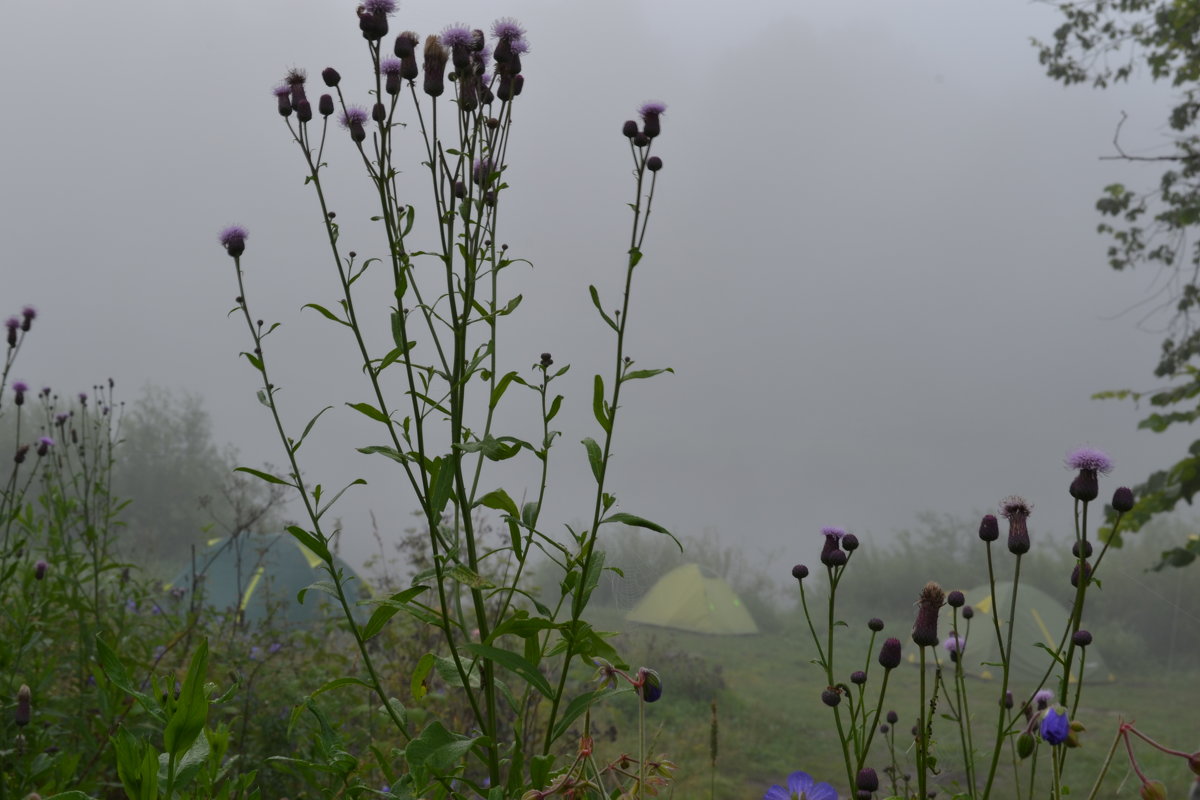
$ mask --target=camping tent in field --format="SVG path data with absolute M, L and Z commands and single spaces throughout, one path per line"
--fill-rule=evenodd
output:
M 1024 680 L 1042 678 L 1051 662 L 1051 656 L 1039 644 L 1056 651 L 1068 621 L 1068 609 L 1041 590 L 1024 583 L 1019 587 L 1012 633 L 1012 656 L 1010 660 L 1010 674 Z M 997 582 L 994 598 L 987 584 L 965 593 L 967 604 L 973 607 L 976 613 L 970 624 L 970 631 L 964 652 L 963 664 L 967 674 L 986 679 L 1000 678 L 1000 659 L 992 619 L 993 605 L 997 605 L 1001 624 L 1001 632 L 1007 639 L 1008 631 L 1006 623 L 1011 605 L 1012 582 Z M 1112 681 L 1116 678 L 1106 667 L 1096 644 L 1085 649 L 1084 678 L 1089 681 Z M 939 614 L 939 631 L 944 642 L 952 631 L 952 616 L 948 607 Z M 907 659 L 913 664 L 918 660 L 915 652 L 910 649 Z M 1071 679 L 1077 680 L 1078 651 Z M 959 617 L 959 634 L 964 634 L 965 622 Z
M 234 537 L 213 539 L 173 580 L 164 586 L 165 590 L 183 591 L 188 599 L 193 591 L 202 592 L 203 604 L 220 612 L 238 611 L 247 622 L 260 622 L 268 619 L 289 624 L 302 624 L 323 618 L 327 614 L 341 615 L 340 606 L 334 598 L 318 589 L 307 592 L 302 605 L 296 600 L 298 592 L 316 582 L 331 580 L 318 557 L 289 534 L 257 535 L 247 533 Z M 370 596 L 369 588 L 348 564 L 335 557 L 335 565 L 349 578 L 348 593 L 353 603 Z M 365 620 L 365 611 L 356 614 Z
M 680 566 L 663 575 L 626 616 L 628 621 L 694 632 L 713 634 L 755 634 L 758 629 L 752 617 L 727 582 L 695 563 Z

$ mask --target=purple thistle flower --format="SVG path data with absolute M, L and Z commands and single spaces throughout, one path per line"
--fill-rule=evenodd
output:
M 401 60 L 397 58 L 385 58 L 380 63 L 380 71 L 386 75 L 399 75 L 403 67 Z
M 1056 708 L 1050 708 L 1042 720 L 1040 731 L 1042 739 L 1052 746 L 1059 745 L 1066 741 L 1070 733 L 1070 722 L 1064 710 Z
M 386 58 L 381 61 L 380 66 L 380 71 L 386 76 L 385 85 L 385 91 L 390 95 L 396 96 L 401 90 L 403 78 L 404 67 L 404 63 L 401 59 L 395 58 Z
M 45 456 L 49 450 L 55 443 L 51 437 L 43 436 L 38 439 L 38 446 L 36 451 L 38 456 Z
M 511 41 L 509 48 L 511 53 L 515 55 L 520 55 L 528 53 L 530 49 L 529 43 L 523 39 L 516 39 Z
M 36 318 L 37 314 L 36 310 L 33 306 L 27 305 L 23 307 L 21 314 L 23 319 L 21 325 L 22 330 L 28 332 L 30 329 L 32 321 Z
M 965 637 L 962 637 L 952 632 L 947 639 L 943 642 L 943 646 L 953 662 L 957 662 L 961 654 L 965 648 Z
M 291 88 L 286 85 L 281 85 L 276 87 L 272 90 L 278 101 L 278 111 L 281 116 L 286 117 L 290 115 L 292 111 L 291 94 Z
M 1047 708 L 1054 697 L 1053 691 L 1048 689 L 1042 689 L 1035 693 L 1031 702 L 1039 711 Z
M 343 127 L 348 128 L 355 124 L 362 125 L 366 123 L 369 118 L 368 112 L 364 109 L 358 106 L 348 106 L 343 112 L 340 117 L 340 122 Z
M 55 415 L 55 424 L 60 427 L 65 424 L 65 423 L 70 416 L 70 414 L 66 412 L 61 412 Z
M 236 258 L 240 256 L 245 250 L 245 241 L 248 237 L 248 233 L 247 229 L 239 225 L 231 225 L 222 230 L 219 235 L 219 241 L 225 248 L 230 256 Z M 81 403 L 86 403 L 86 395 L 82 394 L 80 396 Z
M 275 654 L 279 652 L 283 649 L 282 643 L 278 642 L 273 642 L 268 648 L 268 654 Z
M 23 394 L 29 390 L 29 387 L 27 383 L 23 381 L 15 381 L 12 385 L 13 391 L 18 394 Z
M 419 41 L 418 35 L 412 31 L 405 31 L 398 35 L 394 45 L 394 52 L 396 56 L 403 59 L 415 57 L 415 49 Z
M 5 324 L 7 328 L 14 331 L 20 327 L 22 323 L 21 319 L 15 316 L 12 316 L 6 320 Z
M 643 120 L 643 133 L 647 138 L 652 139 L 658 136 L 661 132 L 660 115 L 666 111 L 666 105 L 660 102 L 647 102 L 638 110 Z
M 644 104 L 639 108 L 639 114 L 644 120 L 649 116 L 658 116 L 665 112 L 667 107 L 664 103 L 652 101 Z
M 1081 447 L 1071 452 L 1066 459 L 1065 464 L 1070 469 L 1103 473 L 1109 473 L 1113 467 L 1113 463 L 1110 457 L 1103 451 L 1093 447 Z
M 878 663 L 886 670 L 890 670 L 899 666 L 901 659 L 901 643 L 899 639 L 893 637 L 885 640 L 879 652 L 878 659 Z
M 446 27 L 440 35 L 440 41 L 443 46 L 448 47 L 456 47 L 471 48 L 474 44 L 474 35 L 470 27 L 462 24 L 455 24 Z
M 922 591 L 918 601 L 918 611 L 912 634 L 913 642 L 922 647 L 933 647 L 939 643 L 938 628 L 938 613 L 945 600 L 945 593 L 936 582 L 928 582 Z
M 510 43 L 516 40 L 523 39 L 526 33 L 525 29 L 514 19 L 509 17 L 494 20 L 491 30 L 494 37 L 501 41 L 506 41 Z
M 820 557 L 821 562 L 829 567 L 836 566 L 838 561 L 844 565 L 846 557 L 840 546 L 841 539 L 846 535 L 846 531 L 841 528 L 830 526 L 822 527 L 821 534 L 826 537 Z
M 363 3 L 363 8 L 367 13 L 374 14 L 391 15 L 397 8 L 395 0 L 365 0 Z
M 793 800 L 798 797 L 806 800 L 837 800 L 838 796 L 836 791 L 830 784 L 823 782 L 817 782 L 808 774 L 802 771 L 797 771 L 789 775 L 786 788 L 778 785 L 771 786 L 763 796 L 763 800 Z
M 1030 539 L 1027 526 L 1027 518 L 1031 513 L 1032 505 L 1023 498 L 1014 495 L 1006 498 L 1001 502 L 1001 513 L 1009 522 L 1008 548 L 1012 554 L 1020 555 L 1030 551 Z

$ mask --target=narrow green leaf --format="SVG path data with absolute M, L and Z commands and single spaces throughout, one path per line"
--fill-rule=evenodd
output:
M 163 741 L 166 754 L 174 761 L 178 761 L 192 746 L 205 727 L 208 713 L 208 697 L 205 688 L 208 654 L 207 639 L 202 637 L 192 658 L 173 712 L 164 730 Z
M 519 374 L 515 371 L 510 371 L 501 378 L 491 393 L 489 404 L 489 409 L 494 409 L 510 384 Z
M 352 685 L 363 687 L 369 689 L 374 689 L 371 684 L 359 678 L 346 676 L 338 678 L 328 681 L 309 695 L 310 699 L 326 692 L 339 688 L 343 686 Z
M 515 653 L 491 646 L 475 643 L 467 643 L 463 647 L 473 654 L 494 662 L 516 674 L 545 697 L 551 699 L 553 695 L 553 690 L 546 678 L 540 673 L 534 665 Z
M 348 406 L 358 411 L 368 417 L 376 421 L 384 423 L 389 423 L 390 419 L 377 408 L 370 404 L 361 402 L 359 403 L 347 403 Z
M 589 290 L 592 301 L 594 305 L 606 323 L 615 331 L 619 332 L 619 328 L 616 323 L 603 308 L 599 296 L 598 291 L 594 285 L 590 285 Z
M 563 399 L 563 395 L 557 395 L 552 401 L 549 410 L 545 419 L 547 423 L 553 419 L 558 413 L 562 404 Z
M 271 474 L 255 469 L 247 467 L 237 467 L 234 471 L 241 472 L 253 475 L 269 483 L 295 487 L 295 484 Z
M 302 306 L 302 310 L 305 308 L 311 308 L 315 310 L 327 319 L 344 326 L 350 327 L 350 323 L 345 320 L 340 318 L 324 307 L 315 303 L 309 303 Z
M 436 656 L 432 653 L 426 653 L 419 660 L 411 676 L 410 687 L 411 694 L 414 700 L 421 700 L 428 692 L 427 679 L 436 663 Z
M 601 449 L 594 439 L 589 437 L 582 440 L 582 443 L 586 448 L 590 465 L 593 473 L 598 483 L 602 481 L 603 470 L 602 455 Z
M 633 370 L 626 373 L 622 376 L 622 381 L 644 379 L 650 378 L 663 373 L 674 373 L 673 368 L 669 368 L 637 370 Z
M 682 545 L 679 541 L 669 530 L 658 524 L 641 517 L 635 515 L 622 512 L 617 512 L 606 517 L 600 524 L 617 523 L 644 528 L 669 536 L 677 545 L 682 553 L 683 551 Z
M 611 433 L 612 425 L 611 418 L 607 410 L 604 394 L 604 385 L 602 376 L 597 373 L 594 377 L 593 404 L 593 409 L 594 415 L 603 430 L 607 433 Z
M 519 517 L 520 513 L 515 502 L 504 489 L 498 488 L 484 495 L 476 504 L 477 506 L 481 505 L 485 507 L 503 511 L 514 517 Z
M 332 557 L 327 546 L 323 541 L 313 534 L 297 526 L 293 525 L 287 527 L 286 530 L 303 545 L 327 563 L 331 563 Z

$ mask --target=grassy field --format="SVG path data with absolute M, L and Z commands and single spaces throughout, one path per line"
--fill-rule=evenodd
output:
M 679 765 L 674 798 L 759 798 L 770 784 L 783 782 L 787 774 L 799 768 L 837 787 L 842 798 L 849 797 L 831 710 L 820 702 L 823 682 L 809 637 L 794 626 L 786 633 L 733 637 L 699 635 L 626 624 L 618 611 L 598 608 L 591 616 L 600 630 L 620 631 L 614 642 L 633 667 L 644 665 L 658 669 L 664 684 L 663 700 L 648 707 L 647 730 L 656 740 L 652 752 L 664 752 Z M 1086 687 L 1078 718 L 1086 727 L 1081 747 L 1071 751 L 1066 778 L 1075 796 L 1085 797 L 1114 738 L 1120 718 L 1135 721 L 1141 731 L 1170 747 L 1188 752 L 1200 745 L 1200 673 L 1166 673 L 1148 666 L 1143 672 L 1119 676 L 1118 682 Z M 636 707 L 633 697 L 621 697 L 594 719 L 598 755 L 612 757 L 622 751 L 637 753 Z M 884 709 L 897 709 L 901 719 L 895 742 L 899 761 L 909 769 L 907 732 L 917 712 L 919 669 L 905 664 L 893 672 Z M 1164 781 L 1170 797 L 1186 797 L 1192 778 L 1184 760 L 1159 754 L 1147 745 L 1136 750 L 1142 768 L 1151 778 Z M 957 728 L 940 719 L 935 725 L 941 771 L 939 796 L 949 797 L 963 774 Z M 994 720 L 989 708 L 999 690 L 997 682 L 969 680 L 977 748 L 991 744 Z M 1140 786 L 1121 747 L 1098 797 L 1137 797 Z M 846 632 L 847 647 L 838 652 L 846 674 L 864 664 L 866 639 L 854 646 L 854 633 Z M 718 702 L 719 745 L 714 782 L 710 765 L 711 700 Z M 1002 758 L 997 798 L 1018 798 L 1011 785 L 1012 767 L 1007 755 Z M 871 764 L 881 772 L 887 761 L 887 749 L 877 737 Z M 885 630 L 883 635 L 896 635 L 910 648 L 908 631 Z M 1051 764 L 1043 752 L 1038 769 L 1043 778 Z M 615 726 L 615 742 L 598 734 Z M 1035 687 L 1013 686 L 1018 695 Z M 871 679 L 879 678 L 877 665 Z

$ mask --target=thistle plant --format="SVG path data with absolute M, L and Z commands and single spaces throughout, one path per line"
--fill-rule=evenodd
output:
M 619 509 L 609 468 L 625 384 L 670 370 L 637 368 L 628 353 L 631 298 L 662 159 L 653 153 L 666 106 L 649 102 L 640 109 L 641 120 L 623 124 L 633 172 L 632 218 L 618 300 L 604 301 L 611 289 L 589 286 L 590 295 L 616 353 L 608 375 L 595 374 L 591 407 L 599 433 L 581 440 L 597 486 L 586 528 L 557 535 L 542 517 L 551 463 L 561 432 L 552 427 L 565 399 L 553 384 L 569 371 L 545 351 L 522 370 L 502 350 L 501 328 L 523 299 L 503 292 L 503 272 L 524 262 L 501 241 L 510 178 L 509 147 L 525 85 L 523 62 L 531 50 L 525 29 L 513 19 L 497 20 L 489 32 L 456 24 L 425 38 L 406 30 L 390 39 L 393 0 L 365 0 L 356 13 L 366 52 L 367 89 L 356 96 L 333 66 L 319 73 L 327 90 L 313 105 L 304 70 L 291 69 L 275 90 L 276 109 L 300 155 L 326 237 L 339 291 L 333 302 L 305 304 L 345 335 L 364 381 L 343 406 L 375 423 L 379 439 L 358 449 L 421 510 L 430 568 L 412 577 L 412 585 L 379 600 L 366 624 L 357 624 L 347 580 L 333 564 L 328 511 L 361 477 L 336 492 L 327 491 L 301 463 L 301 447 L 328 406 L 295 427 L 267 352 L 268 337 L 279 328 L 253 315 L 243 265 L 249 232 L 239 225 L 224 229 L 219 240 L 233 261 L 239 293 L 232 311 L 245 322 L 253 347 L 243 354 L 260 379 L 259 401 L 267 407 L 288 463 L 284 475 L 241 469 L 295 491 L 306 519 L 287 530 L 325 564 L 331 580 L 315 587 L 337 598 L 362 663 L 362 673 L 333 680 L 320 690 L 366 685 L 404 747 L 377 759 L 396 796 L 499 798 L 546 791 L 573 769 L 554 770 L 560 739 L 608 689 L 572 692 L 571 669 L 600 657 L 620 666 L 619 656 L 583 615 L 605 564 L 599 537 L 604 524 L 621 523 L 667 533 L 654 523 Z M 367 645 L 400 612 L 438 631 L 441 644 L 412 667 L 411 696 L 419 706 L 430 681 L 439 680 L 461 696 L 470 711 L 471 725 L 456 731 L 431 714 L 415 715 L 380 678 L 379 656 Z M 365 188 L 376 203 L 377 239 L 354 250 L 343 239 L 324 176 L 335 154 L 347 157 L 365 173 Z M 561 569 L 561 599 L 549 607 L 521 584 L 528 562 L 538 552 Z M 519 388 L 540 408 L 540 429 L 522 436 L 500 431 L 499 408 Z M 541 475 L 533 488 L 497 487 L 498 462 L 532 457 Z M 498 515 L 508 540 L 489 547 L 481 533 L 479 513 Z M 369 280 L 386 281 L 387 295 L 360 291 Z M 387 320 L 388 341 L 378 342 L 372 320 Z M 423 167 L 424 179 L 405 165 L 413 160 Z
M 1085 680 L 1088 649 L 1093 642 L 1093 633 L 1084 627 L 1087 593 L 1124 517 L 1135 506 L 1131 490 L 1118 487 L 1111 500 L 1113 523 L 1096 549 L 1089 537 L 1089 509 L 1099 496 L 1099 477 L 1113 469 L 1110 457 L 1090 446 L 1070 453 L 1065 465 L 1076 473 L 1069 490 L 1074 502 L 1073 571 L 1062 579 L 1072 587 L 1072 602 L 1055 643 L 1037 645 L 1045 652 L 1044 671 L 1023 702 L 1014 699 L 1012 666 L 1020 643 L 1014 640 L 1022 560 L 1035 543 L 1029 524 L 1034 506 L 1022 497 L 1010 496 L 1001 501 L 997 515 L 984 515 L 978 533 L 986 557 L 989 591 L 984 631 L 971 631 L 977 613 L 960 590 L 947 593 L 937 582 L 929 581 L 918 595 L 911 640 L 918 650 L 908 658 L 919 665 L 919 688 L 909 750 L 914 764 L 915 788 L 897 758 L 896 736 L 901 716 L 889 710 L 886 723 L 879 725 L 891 670 L 900 664 L 902 643 L 896 638 L 887 639 L 877 653 L 884 677 L 877 682 L 870 678 L 870 656 L 884 622 L 871 619 L 866 668 L 850 674 L 848 684 L 835 669 L 836 629 L 844 625 L 836 614 L 838 588 L 858 546 L 857 539 L 840 528 L 825 528 L 820 560 L 825 569 L 828 589 L 827 609 L 819 615 L 809 606 L 807 588 L 808 566 L 798 564 L 791 573 L 798 581 L 802 606 L 826 685 L 820 697 L 831 710 L 843 754 L 846 780 L 859 800 L 870 800 L 879 789 L 877 766 L 890 778 L 891 797 L 934 797 L 941 748 L 959 749 L 964 772 L 953 797 L 987 799 L 1001 787 L 1021 798 L 1047 791 L 1056 800 L 1070 792 L 1064 776 L 1070 750 L 1084 745 L 1082 725 L 1077 721 Z M 989 635 L 995 638 L 998 671 L 995 700 L 981 711 L 970 706 L 964 664 L 978 664 L 976 640 Z M 1131 745 L 1137 738 L 1166 753 L 1187 758 L 1192 769 L 1200 775 L 1200 756 L 1164 748 L 1123 721 L 1088 799 L 1096 797 L 1119 742 L 1124 741 L 1145 798 L 1162 798 L 1162 786 L 1140 771 Z M 996 552 L 1001 536 L 1000 517 L 1007 522 L 1006 550 L 1011 558 L 1011 588 L 1006 603 L 999 602 L 998 579 L 1003 567 Z M 876 732 L 881 733 L 888 753 L 876 755 L 872 749 Z M 1000 778 L 1004 752 L 1012 771 Z

